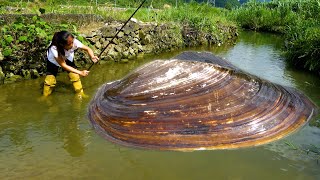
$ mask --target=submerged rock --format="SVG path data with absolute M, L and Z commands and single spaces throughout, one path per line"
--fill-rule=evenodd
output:
M 30 70 L 31 78 L 35 78 L 33 79 L 40 77 L 39 73 L 36 69 L 32 69 Z
M 254 146 L 264 144 L 281 138 L 298 129 L 314 116 L 317 108 L 309 99 L 300 92 L 294 89 L 278 85 L 249 74 L 245 73 L 226 61 L 209 53 L 186 52 L 170 60 L 156 60 L 139 68 L 120 80 L 105 84 L 98 90 L 89 107 L 89 118 L 95 130 L 108 140 L 123 145 L 142 148 L 168 150 L 178 150 L 185 151 L 215 149 L 224 149 Z
M 31 74 L 29 70 L 26 70 L 22 69 L 22 74 L 25 79 L 31 79 Z
M 23 77 L 19 75 L 15 75 L 11 73 L 9 74 L 11 75 L 6 76 L 5 80 L 4 81 L 5 85 L 6 84 L 17 82 L 23 80 Z

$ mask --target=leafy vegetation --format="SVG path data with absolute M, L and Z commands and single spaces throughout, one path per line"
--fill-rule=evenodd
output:
M 308 0 L 304 1 L 294 0 L 289 1 L 285 0 L 277 0 L 266 3 L 251 1 L 231 13 L 232 18 L 241 26 L 245 28 L 260 31 L 276 32 L 284 34 L 286 38 L 285 48 L 288 61 L 292 64 L 298 67 L 307 69 L 311 71 L 320 72 L 320 62 L 318 57 L 320 57 L 320 0 Z
M 177 8 L 169 8 L 161 10 L 157 9 L 153 9 L 147 6 L 149 8 L 141 8 L 134 17 L 138 19 L 147 22 L 158 22 L 156 23 L 172 22 L 180 24 L 183 23 L 187 23 L 193 26 L 199 30 L 207 32 L 218 32 L 219 29 L 218 26 L 225 26 L 236 25 L 226 18 L 227 10 L 219 8 L 214 8 L 209 4 L 205 3 L 199 4 L 194 1 L 187 3 L 182 4 L 181 1 L 177 1 L 181 3 Z M 52 6 L 48 6 L 49 0 L 45 4 L 41 4 L 42 8 L 46 9 L 46 12 L 51 12 L 65 14 L 92 14 L 101 15 L 104 19 L 125 20 L 135 11 L 135 8 L 121 9 L 114 9 L 102 6 L 93 7 L 91 6 L 78 6 L 66 7 Z M 136 4 L 131 4 L 136 7 L 142 1 L 135 1 L 129 2 L 122 0 L 116 2 L 119 3 L 126 3 L 127 5 L 131 3 L 138 3 Z M 165 3 L 172 3 L 176 1 L 164 1 L 147 1 L 150 3 Z M 40 6 L 35 6 L 39 9 Z M 58 3 L 55 1 L 51 3 Z
M 13 54 L 17 54 L 22 53 L 25 47 L 29 47 L 36 44 L 39 44 L 40 46 L 49 42 L 52 36 L 47 33 L 52 32 L 52 27 L 35 15 L 31 20 L 31 22 L 27 23 L 26 24 L 25 19 L 21 18 L 21 17 L 17 19 L 17 21 L 9 25 L 4 25 L 1 29 L 1 36 L 5 38 L 1 39 L 0 40 L 0 44 L 3 49 L 3 55 L 6 56 L 10 56 L 13 52 L 17 52 Z
M 319 60 L 320 54 L 320 22 L 310 21 L 299 22 L 296 26 L 289 27 L 286 35 L 287 39 L 286 44 L 287 56 L 290 63 L 298 67 L 302 67 L 311 71 L 320 72 L 320 58 Z
M 53 35 L 55 31 L 62 30 L 68 30 L 74 32 L 75 26 L 71 25 L 63 24 L 56 25 L 47 23 L 42 19 L 38 16 L 34 16 L 31 18 L 24 18 L 20 16 L 15 22 L 1 26 L 0 33 L 1 38 L 0 41 L 0 49 L 2 53 L 4 60 L 0 61 L 1 68 L 3 66 L 5 71 L 9 70 L 15 74 L 24 75 L 25 70 L 32 69 L 36 69 L 41 72 L 44 68 L 45 56 L 46 49 L 51 40 Z
M 55 31 L 64 30 L 75 31 L 76 29 L 75 25 L 65 24 L 50 24 L 46 22 L 38 16 L 34 16 L 30 19 L 19 16 L 14 23 L 7 25 L 3 25 L 1 28 L 0 35 L 4 38 L 0 40 L 0 44 L 3 50 L 3 56 L 9 56 L 14 53 L 15 55 L 32 50 L 34 46 L 39 47 L 45 46 L 49 44 Z M 34 52 L 29 52 L 32 53 Z

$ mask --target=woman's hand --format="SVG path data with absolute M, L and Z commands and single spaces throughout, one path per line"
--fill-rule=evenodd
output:
M 84 77 L 88 75 L 89 73 L 89 71 L 85 70 L 79 72 L 82 72 L 78 75 L 80 75 Z
M 92 49 L 85 45 L 84 45 L 80 48 L 82 49 L 86 51 L 87 51 L 88 54 L 93 62 L 95 63 L 100 59 L 98 57 L 94 55 L 94 53 Z
M 92 56 L 94 57 L 91 57 L 91 60 L 95 63 L 100 59 L 96 56 Z

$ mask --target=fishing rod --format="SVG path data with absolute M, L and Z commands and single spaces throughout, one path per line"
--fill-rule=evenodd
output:
M 99 60 L 102 54 L 113 41 L 117 36 L 120 32 L 130 20 L 135 14 L 142 6 L 146 1 L 147 0 L 144 0 L 140 5 L 134 12 L 130 17 L 115 35 L 103 49 L 98 56 Z M 88 72 L 91 68 L 95 63 L 93 62 L 88 69 Z

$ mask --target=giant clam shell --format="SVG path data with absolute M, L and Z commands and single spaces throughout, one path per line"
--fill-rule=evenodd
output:
M 122 145 L 152 149 L 190 151 L 194 150 L 235 148 L 261 145 L 281 138 L 294 131 L 306 123 L 315 113 L 316 107 L 309 99 L 296 90 L 278 85 L 243 72 L 226 61 L 209 53 L 186 52 L 170 60 L 156 60 L 139 68 L 120 80 L 105 84 L 99 89 L 89 106 L 89 118 L 95 129 L 108 140 Z

